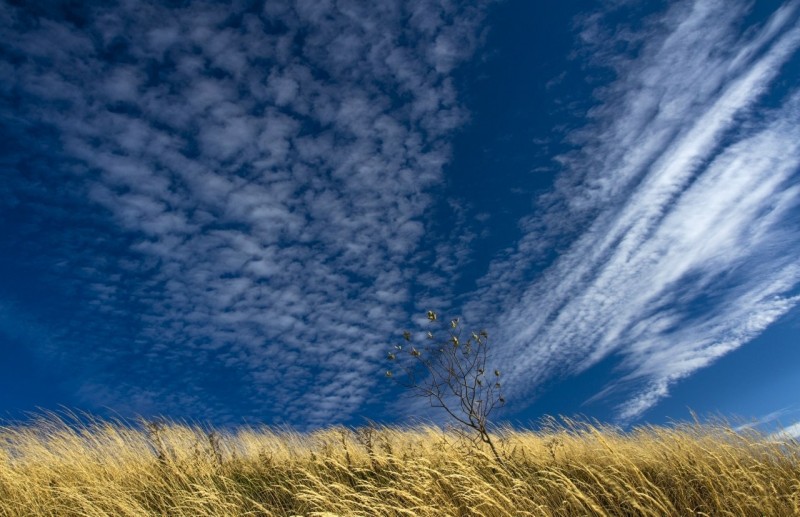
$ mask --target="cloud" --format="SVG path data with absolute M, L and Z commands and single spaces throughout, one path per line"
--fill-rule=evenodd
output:
M 64 17 L 22 6 L 2 6 L 3 69 L 9 71 L 1 109 L 3 125 L 32 154 L 42 152 L 58 163 L 55 170 L 36 168 L 37 182 L 31 182 L 32 169 L 21 162 L 9 165 L 8 197 L 27 192 L 26 207 L 36 199 L 42 206 L 41 230 L 45 232 L 63 206 L 75 207 L 61 222 L 69 233 L 53 237 L 49 255 L 61 257 L 65 265 L 55 275 L 64 291 L 78 292 L 87 305 L 71 308 L 60 341 L 61 356 L 87 379 L 82 393 L 88 401 L 145 412 L 186 411 L 227 418 L 234 403 L 245 416 L 279 418 L 307 425 L 342 421 L 371 400 L 386 337 L 402 325 L 417 270 L 411 267 L 427 228 L 424 216 L 433 201 L 428 191 L 442 181 L 442 167 L 450 158 L 449 135 L 467 119 L 448 74 L 476 49 L 483 4 L 465 8 L 448 1 L 377 2 L 370 5 L 346 0 L 335 2 L 238 2 L 224 8 L 212 2 L 193 2 L 170 8 L 151 3 L 119 4 L 82 10 L 79 24 L 70 11 Z M 31 138 L 31 127 L 45 128 L 51 140 Z M 73 256 L 65 253 L 71 242 L 82 244 Z M 66 273 L 90 263 L 75 279 Z M 55 194 L 50 190 L 59 177 L 64 188 Z
M 800 421 L 778 431 L 773 433 L 769 435 L 769 440 L 782 441 L 797 441 L 800 437 Z
M 756 337 L 800 301 L 796 293 L 800 272 L 794 260 L 800 247 L 796 229 L 800 196 L 796 184 L 800 164 L 799 91 L 780 87 L 776 80 L 784 64 L 796 53 L 800 40 L 797 2 L 786 3 L 762 26 L 741 32 L 746 5 L 707 1 L 681 2 L 636 29 L 611 29 L 602 14 L 586 18 L 581 36 L 598 63 L 612 70 L 617 78 L 597 91 L 600 103 L 588 113 L 587 124 L 568 138 L 579 150 L 559 157 L 563 170 L 554 190 L 538 199 L 537 212 L 520 223 L 526 234 L 508 255 L 495 260 L 465 310 L 471 321 L 490 320 L 497 329 L 498 359 L 508 373 L 509 398 L 527 399 L 549 378 L 581 373 L 611 355 L 620 357 L 618 380 L 591 400 L 603 399 L 616 390 L 625 392 L 628 400 L 616 409 L 620 420 L 635 420 L 669 393 L 669 386 Z M 549 266 L 532 282 L 526 279 L 543 264 Z M 555 245 L 566 250 L 553 260 L 548 254 Z M 485 307 L 497 307 L 488 317 Z
M 756 419 L 742 423 L 734 427 L 734 430 L 738 432 L 761 429 L 768 425 L 772 425 L 779 424 L 780 420 L 795 414 L 799 411 L 796 408 L 788 406 L 766 414 Z

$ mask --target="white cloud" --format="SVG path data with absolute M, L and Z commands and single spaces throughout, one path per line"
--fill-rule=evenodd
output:
M 789 426 L 771 434 L 770 433 L 769 439 L 774 440 L 786 441 L 791 440 L 795 441 L 800 440 L 800 421 Z
M 777 423 L 782 418 L 797 413 L 797 408 L 785 407 L 766 414 L 756 419 L 739 424 L 734 427 L 734 430 L 738 432 L 754 429 L 758 429 L 766 425 Z
M 224 417 L 226 400 L 244 404 L 254 417 L 278 416 L 309 425 L 344 420 L 371 398 L 386 337 L 401 326 L 415 272 L 408 264 L 417 253 L 426 227 L 422 218 L 432 201 L 426 190 L 439 183 L 450 152 L 446 139 L 465 118 L 447 73 L 475 49 L 481 8 L 462 8 L 449 1 L 373 2 L 368 9 L 359 2 L 267 2 L 261 12 L 200 2 L 172 9 L 153 4 L 88 9 L 88 27 L 79 29 L 62 20 L 42 20 L 40 30 L 15 24 L 29 15 L 23 8 L 8 9 L 1 28 L 16 52 L 31 57 L 15 64 L 14 81 L 25 100 L 17 109 L 27 120 L 52 126 L 64 144 L 65 157 L 80 164 L 70 181 L 87 197 L 76 202 L 104 207 L 117 226 L 111 230 L 127 246 L 109 251 L 90 247 L 79 255 L 99 263 L 92 274 L 107 310 L 141 311 L 128 317 L 133 333 L 114 340 L 111 322 L 80 329 L 82 315 L 63 342 L 77 361 L 103 366 L 121 363 L 135 377 L 113 389 L 106 385 L 114 377 L 89 372 L 84 395 L 92 401 L 143 411 L 168 411 L 186 405 Z M 205 388 L 222 371 L 237 384 L 214 392 Z
M 598 47 L 591 47 L 617 71 L 617 79 L 599 93 L 603 103 L 591 111 L 589 125 L 570 137 L 582 150 L 560 158 L 565 169 L 554 191 L 538 200 L 540 212 L 522 222 L 527 232 L 509 257 L 495 260 L 466 311 L 472 320 L 479 320 L 487 302 L 498 307 L 494 322 L 510 398 L 529 396 L 542 382 L 554 376 L 579 373 L 613 354 L 621 355 L 621 378 L 596 398 L 625 387 L 634 392 L 617 411 L 622 420 L 633 420 L 668 394 L 669 386 L 755 337 L 800 301 L 791 294 L 800 280 L 800 271 L 794 263 L 800 240 L 791 222 L 796 217 L 800 193 L 795 184 L 800 164 L 800 132 L 796 123 L 800 109 L 800 93 L 791 92 L 776 109 L 756 108 L 800 43 L 796 1 L 779 9 L 762 29 L 739 36 L 739 23 L 745 12 L 743 4 L 702 1 L 678 3 L 643 34 L 605 31 L 596 17 L 584 37 L 612 48 L 621 39 L 643 44 L 635 58 L 620 58 Z M 572 245 L 532 283 L 525 280 L 532 267 L 552 245 L 572 235 Z

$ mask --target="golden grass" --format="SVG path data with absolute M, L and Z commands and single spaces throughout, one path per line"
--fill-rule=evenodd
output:
M 762 516 L 800 515 L 800 453 L 797 443 L 770 442 L 766 437 L 752 433 L 743 436 L 723 426 L 645 427 L 626 434 L 609 428 L 572 423 L 533 433 L 504 430 L 495 435 L 507 465 L 502 469 L 488 454 L 468 447 L 454 434 L 431 427 L 407 428 L 333 428 L 308 434 L 262 429 L 245 429 L 225 434 L 210 433 L 199 427 L 172 423 L 138 428 L 104 420 L 78 426 L 50 417 L 32 424 L 0 427 L 0 516 L 146 516 L 250 515 L 267 516 L 314 515 L 412 516 L 667 515 Z

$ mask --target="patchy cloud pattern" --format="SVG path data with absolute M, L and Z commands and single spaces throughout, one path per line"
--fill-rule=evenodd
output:
M 800 196 L 800 91 L 795 83 L 776 83 L 778 72 L 796 55 L 800 41 L 799 2 L 787 2 L 762 26 L 742 31 L 750 3 L 699 0 L 679 2 L 640 27 L 620 27 L 610 22 L 617 11 L 589 15 L 582 23 L 583 48 L 576 55 L 594 56 L 595 64 L 611 70 L 617 78 L 596 92 L 600 103 L 588 113 L 588 124 L 568 137 L 578 150 L 560 157 L 564 170 L 554 190 L 540 199 L 535 213 L 521 223 L 526 235 L 507 256 L 496 259 L 467 309 L 471 319 L 487 321 L 486 307 L 493 307 L 499 356 L 508 374 L 509 399 L 529 397 L 549 378 L 580 373 L 615 353 L 621 358 L 616 381 L 595 398 L 600 400 L 621 389 L 627 401 L 617 407 L 621 421 L 634 420 L 668 394 L 669 386 L 754 338 L 798 303 L 800 236 L 797 231 Z M 525 281 L 542 261 L 551 263 L 533 282 Z M 547 255 L 557 246 L 566 250 L 554 259 Z M 632 2 L 620 2 L 617 8 L 626 9 Z
M 85 400 L 125 410 L 225 418 L 228 403 L 249 404 L 251 416 L 279 418 L 310 425 L 342 420 L 369 402 L 387 339 L 405 320 L 415 282 L 426 213 L 450 152 L 448 138 L 465 120 L 449 73 L 475 50 L 481 9 L 448 0 L 320 1 L 256 3 L 176 2 L 174 7 L 127 1 L 83 8 L 55 3 L 0 7 L 0 62 L 3 136 L 12 143 L 4 156 L 0 196 L 9 216 L 25 222 L 11 236 L 20 242 L 46 225 L 60 224 L 64 230 L 47 251 L 28 246 L 32 263 L 55 255 L 61 260 L 41 266 L 87 303 L 69 308 L 70 319 L 53 332 L 55 347 L 46 351 L 88 381 L 80 388 Z M 113 384 L 119 370 L 134 374 L 129 384 Z M 15 150 L 34 147 L 37 155 Z

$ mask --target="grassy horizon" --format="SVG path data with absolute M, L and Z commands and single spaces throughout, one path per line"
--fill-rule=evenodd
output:
M 0 516 L 47 515 L 57 516 L 234 515 L 272 516 L 397 515 L 417 516 L 680 515 L 800 515 L 800 449 L 796 441 L 779 442 L 752 431 L 740 433 L 725 425 L 686 424 L 669 427 L 640 427 L 624 433 L 614 428 L 569 421 L 537 431 L 500 429 L 495 435 L 506 466 L 502 467 L 485 451 L 472 447 L 455 433 L 434 427 L 334 427 L 306 434 L 267 428 L 243 428 L 224 432 L 171 422 L 130 426 L 123 422 L 93 419 L 78 426 L 51 416 L 33 422 L 0 427 Z

